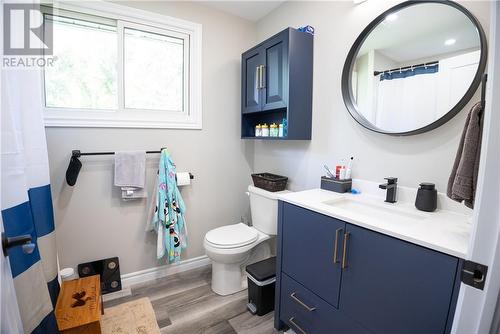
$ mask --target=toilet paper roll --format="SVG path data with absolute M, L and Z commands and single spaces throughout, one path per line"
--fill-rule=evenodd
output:
M 189 172 L 178 172 L 176 175 L 177 181 L 177 185 L 180 186 L 190 185 L 190 183 L 191 181 Z

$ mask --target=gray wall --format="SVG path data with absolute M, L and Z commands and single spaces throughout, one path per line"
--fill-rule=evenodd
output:
M 290 189 L 295 190 L 318 187 L 320 175 L 324 174 L 322 167 L 324 163 L 335 165 L 341 158 L 355 156 L 353 177 L 383 182 L 383 176 L 398 176 L 402 185 L 416 187 L 422 181 L 435 182 L 439 191 L 445 191 L 448 178 L 466 115 L 466 110 L 462 112 L 445 125 L 425 134 L 407 137 L 393 137 L 374 133 L 363 128 L 354 121 L 348 113 L 344 105 L 341 93 L 341 72 L 347 54 L 355 39 L 367 24 L 379 14 L 400 1 L 375 1 L 371 0 L 356 6 L 352 1 L 318 2 L 286 2 L 271 13 L 258 23 L 258 39 L 262 40 L 287 26 L 296 27 L 309 24 L 315 27 L 314 52 L 313 132 L 311 141 L 278 142 L 266 141 L 256 141 L 254 162 L 255 172 L 268 171 L 286 175 L 291 179 Z M 487 35 L 489 26 L 489 2 L 466 1 L 461 3 L 478 17 Z M 473 103 L 479 99 L 479 93 L 465 109 L 469 110 Z
M 372 0 L 355 7 L 351 1 L 337 2 L 286 2 L 256 25 L 198 4 L 163 2 L 119 2 L 135 7 L 197 22 L 203 24 L 203 130 L 47 128 L 47 134 L 59 256 L 61 267 L 74 266 L 85 261 L 119 255 L 124 274 L 164 264 L 155 260 L 155 236 L 144 232 L 147 205 L 145 201 L 123 202 L 113 184 L 113 157 L 85 157 L 77 185 L 73 188 L 64 185 L 64 175 L 71 149 L 86 151 L 152 149 L 168 146 L 180 171 L 192 171 L 196 178 L 191 186 L 181 189 L 188 209 L 189 247 L 183 255 L 184 259 L 196 257 L 204 254 L 202 241 L 205 233 L 215 227 L 237 222 L 241 215 L 249 215 L 248 199 L 244 193 L 252 172 L 268 171 L 286 175 L 290 178 L 290 188 L 294 190 L 318 187 L 323 163 L 333 165 L 344 157 L 355 156 L 354 177 L 378 181 L 389 175 L 398 176 L 402 185 L 415 186 L 422 181 L 435 181 L 439 190 L 444 191 L 466 114 L 462 112 L 447 124 L 429 133 L 408 137 L 392 137 L 373 133 L 360 127 L 348 114 L 341 97 L 340 76 L 345 58 L 353 42 L 361 31 L 377 14 L 391 6 L 395 1 L 380 2 Z M 288 26 L 296 27 L 307 24 L 316 27 L 314 66 L 313 140 L 286 142 L 240 141 L 240 56 L 242 51 Z M 477 16 L 487 32 L 489 25 L 489 4 L 485 2 L 463 2 Z M 148 182 L 151 187 L 158 161 L 157 157 L 151 155 L 148 159 Z
M 249 22 L 197 4 L 164 2 L 133 2 L 128 5 L 203 24 L 203 62 L 202 66 L 203 94 L 203 130 L 47 128 L 47 135 L 60 267 L 75 266 L 81 262 L 119 255 L 122 274 L 157 266 L 165 263 L 156 261 L 156 235 L 144 232 L 147 209 L 146 201 L 123 202 L 120 198 L 120 193 L 113 185 L 113 157 L 82 157 L 83 166 L 76 186 L 72 188 L 65 184 L 64 177 L 71 150 L 94 151 L 147 149 L 151 150 L 166 146 L 173 156 L 179 171 L 191 171 L 196 177 L 192 185 L 181 190 L 186 202 L 189 246 L 183 255 L 185 259 L 204 255 L 203 242 L 204 234 L 210 229 L 239 221 L 241 216 L 249 213 L 248 197 L 244 193 L 251 182 L 250 176 L 253 157 L 251 143 L 240 141 L 240 57 L 242 51 L 251 47 L 255 42 L 255 26 Z M 158 154 L 147 157 L 147 182 L 152 186 L 158 162 Z

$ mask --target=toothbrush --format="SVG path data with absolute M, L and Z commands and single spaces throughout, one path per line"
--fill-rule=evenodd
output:
M 348 168 L 349 170 L 353 168 L 352 167 L 354 157 L 351 156 L 349 161 L 348 164 L 347 170 Z
M 349 179 L 351 178 L 351 174 L 353 162 L 354 157 L 351 156 L 349 162 L 348 161 L 348 166 L 346 170 L 346 178 Z
M 335 178 L 334 174 L 331 171 L 329 167 L 325 164 L 324 167 L 325 171 L 326 169 L 327 175 L 331 178 Z

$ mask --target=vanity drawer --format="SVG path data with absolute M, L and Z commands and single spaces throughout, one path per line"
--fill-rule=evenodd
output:
M 281 284 L 281 300 L 280 319 L 284 322 L 298 334 L 327 334 L 336 333 L 365 334 L 370 333 L 349 319 L 336 309 L 284 273 L 282 273 Z
M 342 237 L 345 230 L 345 222 L 284 202 L 283 215 L 283 225 L 281 233 L 282 247 L 282 270 L 292 278 L 316 294 L 320 296 L 334 307 L 338 307 L 340 289 L 341 271 Z

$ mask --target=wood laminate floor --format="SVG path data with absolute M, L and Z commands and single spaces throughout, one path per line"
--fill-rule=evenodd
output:
M 272 334 L 283 333 L 273 329 L 273 311 L 262 317 L 250 314 L 246 309 L 247 299 L 247 289 L 229 296 L 218 296 L 211 289 L 211 266 L 201 268 L 192 270 L 131 287 L 131 295 L 108 301 L 103 304 L 105 308 L 143 297 L 147 297 L 151 300 L 156 316 L 162 334 L 237 334 Z

